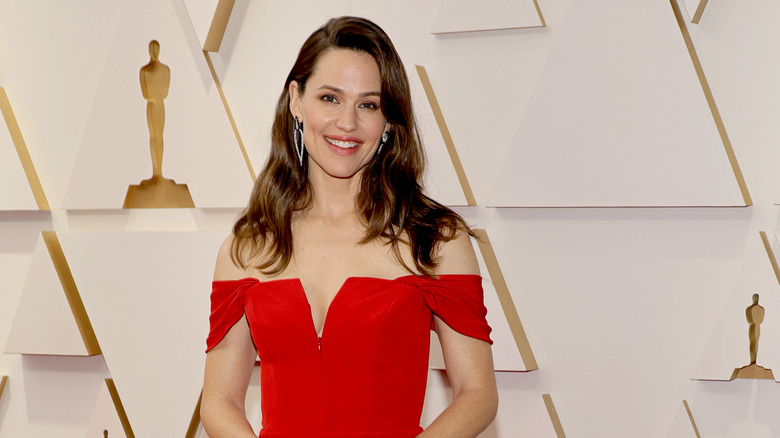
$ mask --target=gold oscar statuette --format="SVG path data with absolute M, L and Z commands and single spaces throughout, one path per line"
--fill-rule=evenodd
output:
M 163 144 L 163 130 L 165 122 L 164 99 L 167 97 L 170 83 L 170 68 L 159 61 L 160 43 L 153 39 L 148 45 L 150 61 L 140 69 L 140 83 L 143 96 L 147 103 L 147 122 L 150 135 L 150 147 L 152 167 L 152 177 L 142 181 L 137 185 L 130 185 L 122 208 L 194 208 L 194 203 L 186 184 L 178 184 L 172 179 L 164 178 L 162 174 Z
M 743 367 L 735 369 L 730 380 L 737 379 L 769 379 L 774 380 L 773 371 L 757 364 L 758 346 L 758 342 L 760 335 L 760 324 L 764 321 L 765 309 L 758 304 L 759 300 L 759 294 L 754 294 L 752 298 L 753 303 L 746 308 L 746 317 L 749 325 L 748 332 L 749 342 L 750 363 Z

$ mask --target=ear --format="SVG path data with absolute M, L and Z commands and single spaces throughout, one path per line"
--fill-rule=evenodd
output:
M 293 117 L 297 117 L 302 120 L 301 101 L 302 96 L 297 82 L 292 80 L 288 87 L 289 103 L 289 109 Z

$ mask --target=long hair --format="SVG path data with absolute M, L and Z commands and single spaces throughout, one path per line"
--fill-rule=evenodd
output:
M 295 212 L 306 209 L 312 201 L 312 189 L 307 177 L 307 160 L 300 166 L 293 145 L 294 120 L 289 109 L 289 84 L 295 80 L 303 94 L 308 79 L 313 72 L 320 55 L 331 49 L 344 49 L 367 53 L 377 61 L 381 79 L 380 104 L 382 113 L 389 123 L 389 136 L 381 154 L 376 154 L 363 170 L 356 206 L 366 229 L 361 245 L 380 238 L 390 245 L 398 261 L 409 271 L 431 276 L 436 265 L 436 245 L 454 238 L 458 229 L 474 234 L 458 214 L 423 194 L 420 182 L 425 168 L 425 156 L 413 113 L 409 83 L 404 67 L 390 39 L 382 29 L 371 21 L 362 18 L 346 16 L 332 19 L 309 36 L 304 43 L 288 76 L 276 106 L 275 117 L 272 127 L 270 155 L 254 186 L 248 205 L 233 227 L 234 238 L 231 255 L 237 265 L 247 268 L 256 256 L 263 255 L 256 267 L 267 275 L 277 274 L 287 267 L 293 255 L 292 219 Z M 400 244 L 409 244 L 414 262 L 414 270 L 403 261 Z

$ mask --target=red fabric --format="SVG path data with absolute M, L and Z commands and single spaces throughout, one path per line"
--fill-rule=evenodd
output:
M 260 437 L 269 438 L 328 437 L 362 437 L 403 438 L 414 437 L 423 430 L 419 426 L 426 386 L 430 336 L 434 313 L 461 334 L 490 342 L 490 328 L 487 324 L 480 277 L 476 275 L 442 275 L 437 280 L 409 275 L 392 280 L 366 277 L 349 277 L 334 298 L 326 315 L 321 337 L 317 336 L 305 293 L 299 279 L 258 280 L 253 278 L 213 282 L 208 350 L 217 345 L 236 322 L 245 314 L 253 340 L 261 361 L 261 381 L 263 421 Z

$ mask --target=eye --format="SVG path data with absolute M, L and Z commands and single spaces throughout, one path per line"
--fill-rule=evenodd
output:
M 374 102 L 368 101 L 361 104 L 360 107 L 363 108 L 374 110 L 378 109 L 380 107 Z
M 325 102 L 332 103 L 338 103 L 338 99 L 333 95 L 331 94 L 327 94 L 322 96 L 321 95 L 320 99 Z

